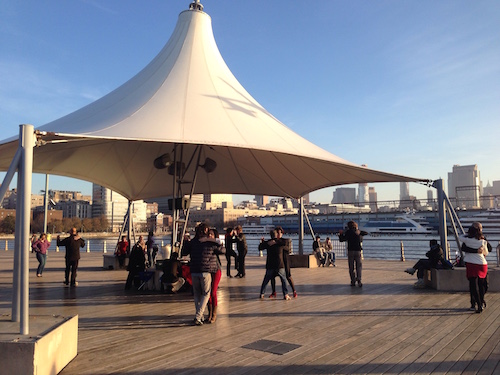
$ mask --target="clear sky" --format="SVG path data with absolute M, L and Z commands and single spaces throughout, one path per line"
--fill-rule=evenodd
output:
M 216 42 L 227 64 L 239 81 L 272 114 L 297 133 L 323 148 L 349 161 L 376 169 L 415 177 L 445 180 L 453 165 L 477 164 L 484 184 L 500 178 L 500 1 L 426 0 L 351 1 L 281 0 L 203 0 L 204 11 L 211 16 Z M 0 130 L 2 139 L 18 134 L 18 124 L 30 123 L 38 127 L 80 108 L 113 90 L 137 73 L 153 59 L 170 37 L 180 12 L 188 8 L 190 0 L 44 0 L 0 1 Z M 51 176 L 50 189 L 79 190 L 90 195 L 91 183 Z M 375 187 L 380 200 L 399 199 L 399 184 L 368 184 Z M 311 201 L 327 202 L 331 201 L 333 188 L 311 193 Z M 410 183 L 410 194 L 425 198 L 426 187 Z M 44 188 L 44 176 L 36 175 L 33 181 L 33 193 Z

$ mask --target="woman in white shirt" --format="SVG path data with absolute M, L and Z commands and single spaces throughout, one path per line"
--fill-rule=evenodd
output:
M 460 236 L 462 243 L 462 250 L 466 267 L 466 275 L 469 281 L 469 285 L 471 300 L 471 309 L 480 314 L 486 306 L 484 299 L 487 287 L 487 282 L 486 278 L 488 269 L 487 266 L 486 256 L 488 253 L 488 244 L 482 232 L 482 225 L 476 221 L 470 227 L 467 234 Z

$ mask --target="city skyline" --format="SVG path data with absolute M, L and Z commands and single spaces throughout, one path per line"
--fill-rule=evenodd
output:
M 330 152 L 357 164 L 380 170 L 422 178 L 445 180 L 455 164 L 464 165 L 477 164 L 484 185 L 500 178 L 496 176 L 499 153 L 495 143 L 499 136 L 500 100 L 500 51 L 491 47 L 500 43 L 499 17 L 500 4 L 495 2 L 444 1 L 423 6 L 418 1 L 369 3 L 361 7 L 355 3 L 281 1 L 241 3 L 237 6 L 226 0 L 203 0 L 204 9 L 212 18 L 216 41 L 227 64 L 241 83 L 272 114 L 297 133 Z M 102 3 L 51 1 L 41 2 L 29 1 L 5 3 L 1 12 L 0 45 L 4 52 L 0 58 L 0 128 L 5 137 L 17 134 L 19 123 L 31 123 L 38 127 L 90 103 L 122 84 L 145 66 L 166 43 L 176 23 L 178 14 L 187 8 L 190 1 L 137 3 L 112 0 Z M 51 176 L 49 186 L 54 189 L 91 192 L 91 183 Z M 370 184 L 375 187 L 379 200 L 398 199 L 399 183 Z M 330 202 L 334 187 L 310 193 L 311 201 Z M 409 193 L 425 199 L 428 187 L 412 183 Z M 33 194 L 44 188 L 44 175 L 34 175 Z M 470 147 L 476 132 L 481 147 Z

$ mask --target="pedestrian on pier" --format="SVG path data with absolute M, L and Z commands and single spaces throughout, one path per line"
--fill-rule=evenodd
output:
M 259 246 L 259 250 L 267 250 L 266 268 L 266 272 L 261 287 L 260 294 L 260 298 L 263 299 L 267 284 L 277 276 L 280 277 L 282 286 L 283 296 L 284 300 L 290 300 L 286 284 L 286 275 L 285 266 L 283 260 L 283 255 L 284 251 L 287 251 L 287 241 L 281 238 L 278 238 L 276 229 L 270 232 L 271 239 L 266 242 L 263 238 Z M 270 296 L 271 298 L 275 292 Z
M 245 270 L 245 260 L 248 250 L 245 234 L 243 233 L 242 226 L 238 225 L 235 229 L 235 236 L 232 241 L 236 243 L 237 247 L 238 255 L 238 272 L 236 277 L 244 278 L 246 273 Z
M 57 246 L 65 246 L 66 250 L 65 259 L 66 263 L 64 284 L 66 285 L 70 284 L 73 287 L 77 285 L 76 279 L 79 260 L 80 258 L 80 248 L 83 248 L 85 246 L 85 242 L 79 235 L 75 226 L 70 230 L 70 236 L 62 240 L 61 240 L 59 234 L 57 237 Z M 71 272 L 71 280 L 69 277 Z
M 486 257 L 491 249 L 482 232 L 482 225 L 478 222 L 474 222 L 469 228 L 467 234 L 459 236 L 462 243 L 461 249 L 464 254 L 464 259 L 466 267 L 466 275 L 469 282 L 469 286 L 471 305 L 471 310 L 475 310 L 476 313 L 481 313 L 486 306 L 484 297 L 488 287 L 487 282 L 487 275 L 488 269 Z
M 230 272 L 231 266 L 231 257 L 234 257 L 235 261 L 235 268 L 238 269 L 237 254 L 233 249 L 233 239 L 235 235 L 233 228 L 230 227 L 226 229 L 226 231 L 224 244 L 225 246 L 225 255 L 227 263 L 227 268 L 226 273 L 227 277 L 232 278 L 231 271 Z
M 358 228 L 358 224 L 354 221 L 348 221 L 348 228 L 345 232 L 342 230 L 339 231 L 339 239 L 341 243 L 347 241 L 348 249 L 348 259 L 349 271 L 351 282 L 351 286 L 355 286 L 357 281 L 359 287 L 362 287 L 362 255 L 361 257 L 362 249 L 362 244 L 363 236 L 367 235 L 368 233 L 364 231 L 360 231 Z
M 42 277 L 43 271 L 45 267 L 47 255 L 47 251 L 51 243 L 47 239 L 47 235 L 44 233 L 42 233 L 39 239 L 34 242 L 32 246 L 33 251 L 35 251 L 37 259 L 39 263 L 37 270 L 37 277 Z

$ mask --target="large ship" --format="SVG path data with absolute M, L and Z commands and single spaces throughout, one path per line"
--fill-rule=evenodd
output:
M 467 230 L 473 222 L 480 222 L 483 227 L 483 233 L 486 235 L 500 235 L 500 209 L 496 208 L 497 209 L 489 209 L 485 211 L 471 215 L 467 215 L 465 211 L 459 213 L 460 221 L 464 230 L 467 231 Z
M 434 229 L 428 225 L 428 223 L 417 216 L 403 215 L 397 215 L 394 219 L 378 220 L 371 220 L 360 223 L 360 229 L 371 234 L 435 234 Z

